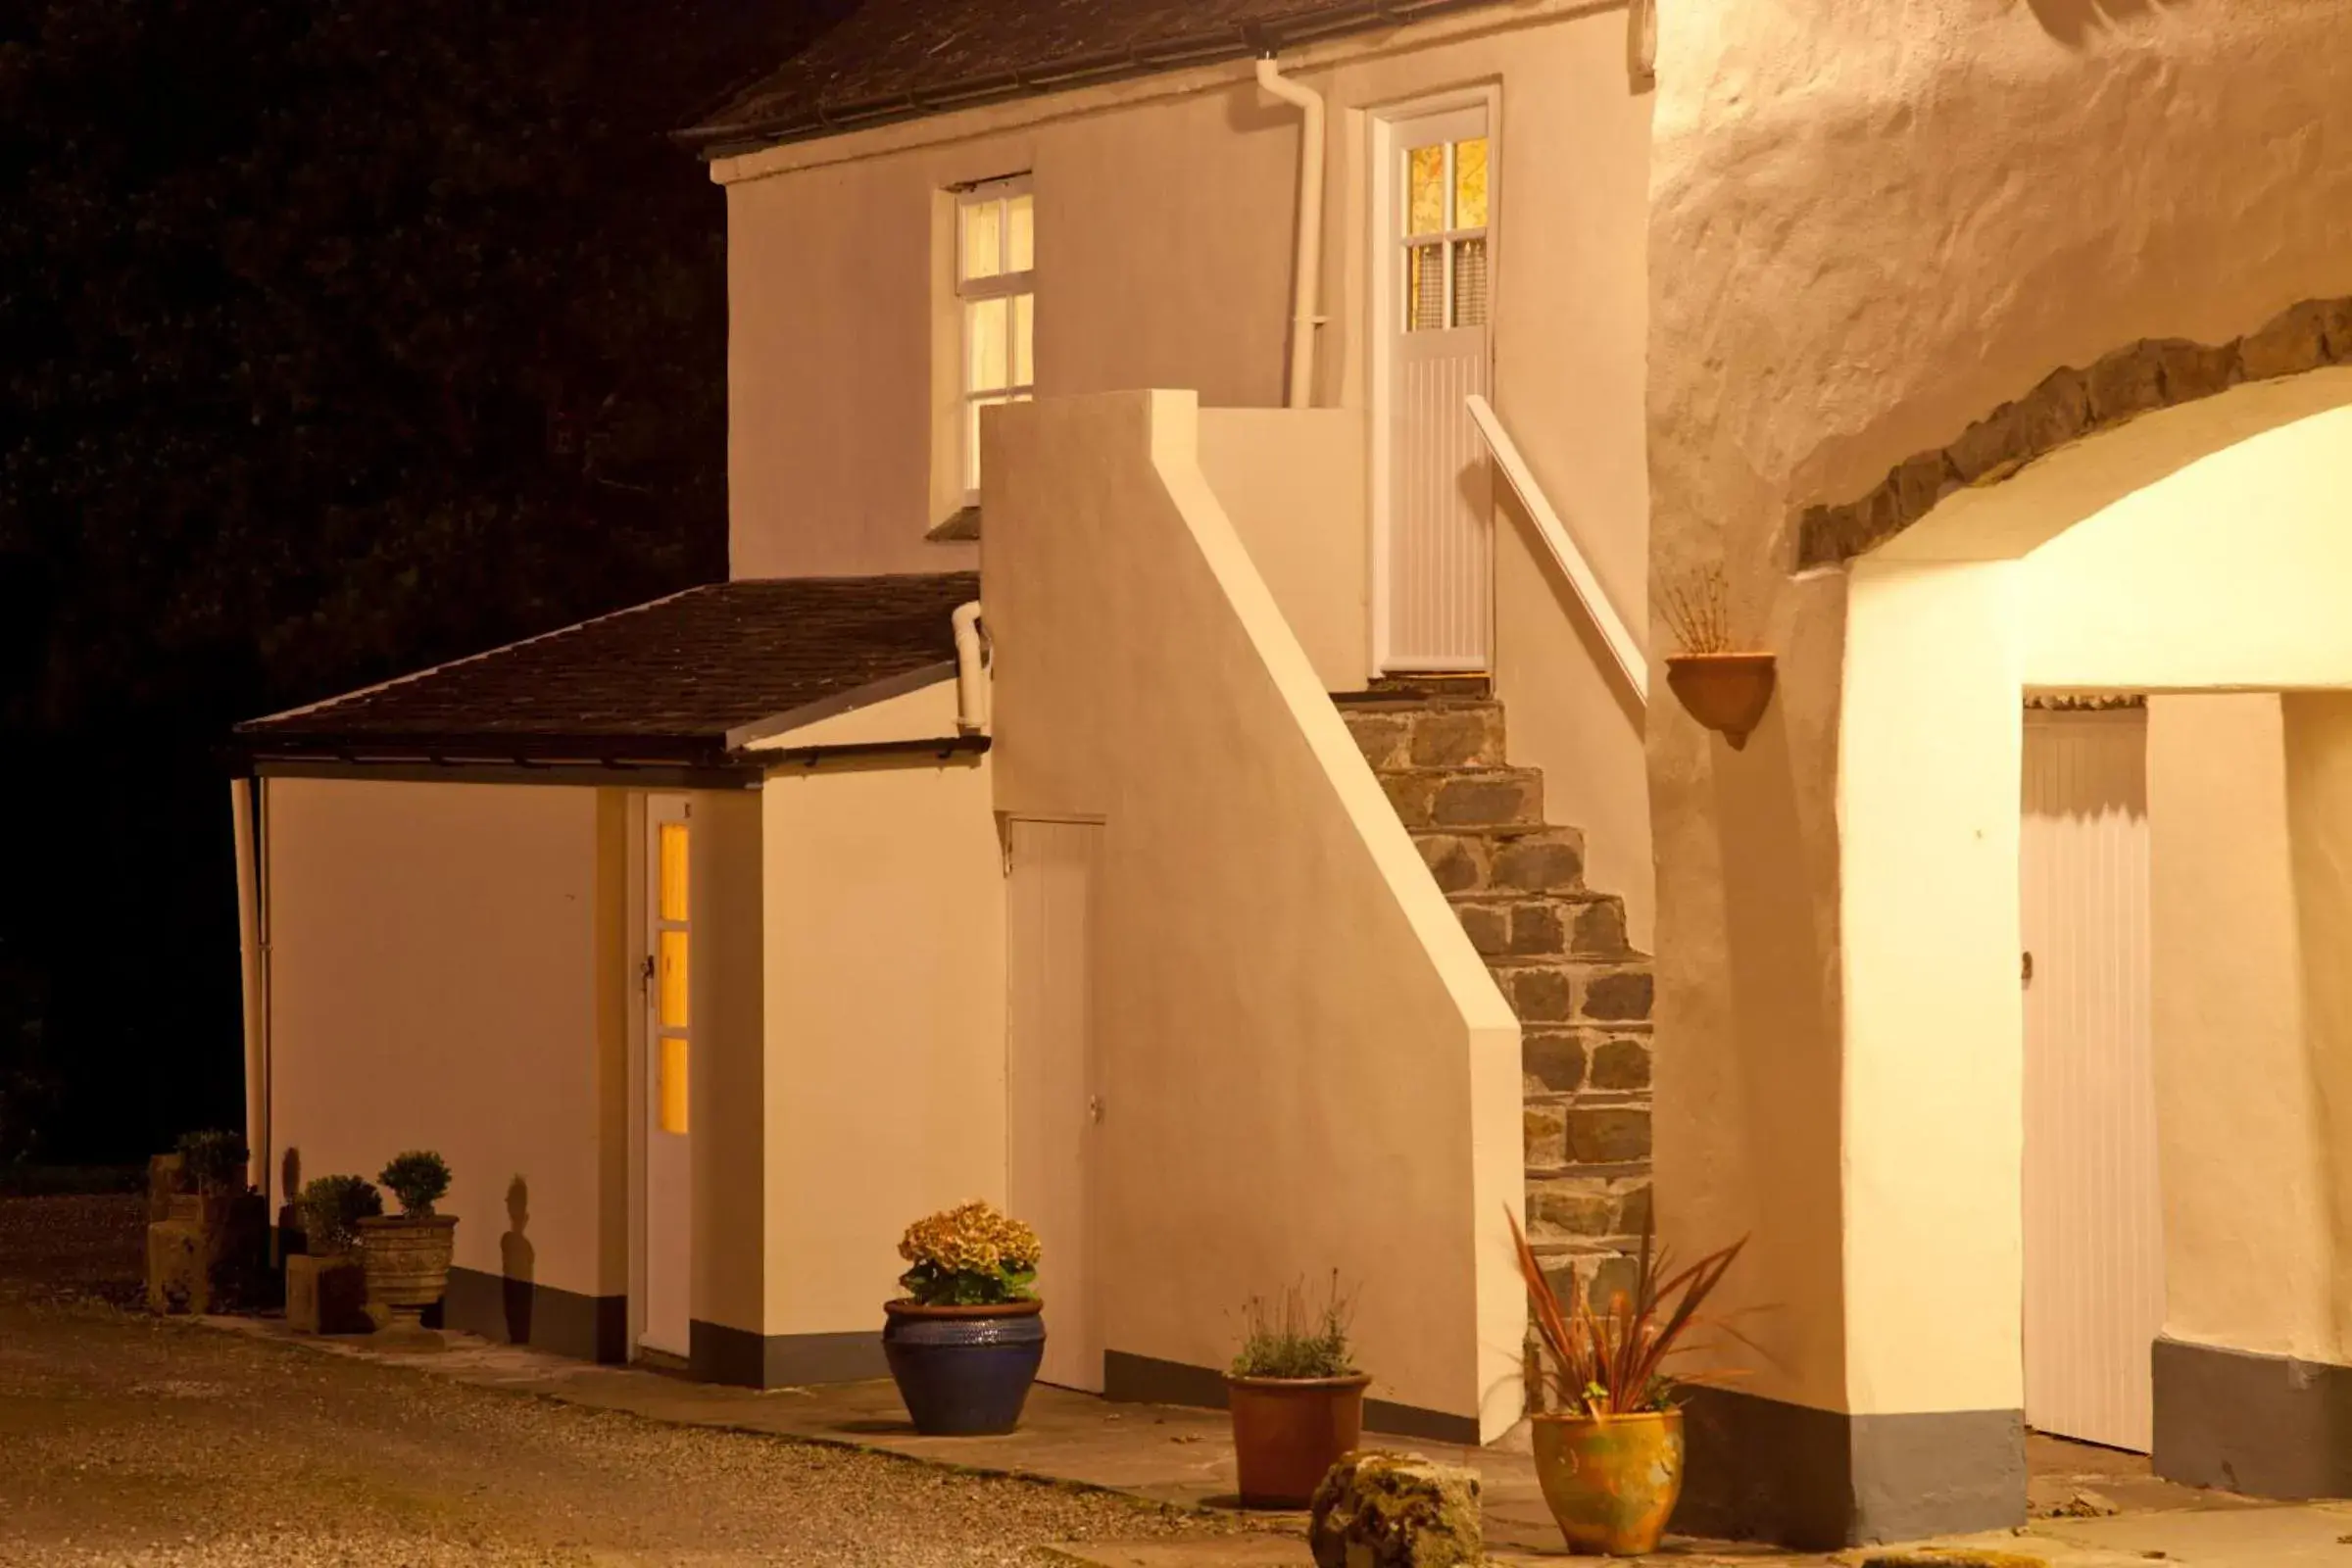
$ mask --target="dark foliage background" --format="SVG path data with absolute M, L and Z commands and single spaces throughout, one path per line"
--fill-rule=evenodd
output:
M 216 750 L 231 723 L 724 574 L 723 198 L 666 133 L 814 23 L 790 2 L 614 5 L 495 0 L 0 0 L 0 1160 L 135 1158 L 188 1127 L 242 1120 L 228 788 Z

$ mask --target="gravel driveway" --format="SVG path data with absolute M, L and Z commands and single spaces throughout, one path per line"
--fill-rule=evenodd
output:
M 142 1238 L 139 1199 L 0 1200 L 0 1564 L 992 1564 L 1044 1562 L 1047 1543 L 1215 1534 L 1235 1526 L 1117 1497 L 1018 1481 L 962 1476 L 907 1460 L 733 1433 L 673 1428 L 148 1317 L 132 1309 Z

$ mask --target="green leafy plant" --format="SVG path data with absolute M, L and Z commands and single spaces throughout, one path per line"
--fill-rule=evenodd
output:
M 183 1173 L 198 1193 L 208 1195 L 234 1194 L 246 1191 L 247 1147 L 242 1137 L 233 1131 L 209 1129 L 184 1134 L 178 1142 Z
M 1601 1310 L 1581 1294 L 1571 1306 L 1563 1303 L 1513 1216 L 1511 1226 L 1542 1349 L 1536 1355 L 1536 1379 L 1563 1413 L 1598 1418 L 1670 1408 L 1679 1384 L 1707 1379 L 1670 1375 L 1664 1368 L 1669 1358 L 1700 1348 L 1685 1338 L 1701 1324 L 1725 1325 L 1700 1316 L 1700 1310 L 1745 1246 L 1745 1238 L 1671 1274 L 1667 1253 L 1654 1246 L 1651 1226 L 1644 1224 L 1633 1291 L 1614 1291 Z
M 359 1219 L 381 1215 L 383 1208 L 381 1197 L 375 1186 L 358 1175 L 331 1175 L 314 1179 L 303 1188 L 300 1200 L 308 1249 L 315 1255 L 348 1252 L 358 1241 Z
M 428 1151 L 410 1151 L 395 1156 L 380 1172 L 378 1181 L 399 1200 L 403 1215 L 414 1218 L 433 1217 L 435 1202 L 447 1194 L 451 1183 L 451 1173 L 445 1160 L 436 1152 Z
M 1356 1372 L 1348 1338 L 1353 1309 L 1353 1298 L 1342 1291 L 1336 1270 L 1320 1304 L 1310 1302 L 1302 1286 L 1293 1285 L 1277 1302 L 1254 1297 L 1244 1305 L 1245 1338 L 1230 1370 L 1235 1377 L 1278 1379 L 1322 1379 L 1353 1376 Z
M 924 1305 L 985 1305 L 1031 1299 L 1042 1249 L 1032 1228 L 1002 1214 L 986 1202 L 974 1201 L 928 1216 L 908 1227 L 899 1245 L 899 1255 L 912 1265 L 899 1280 L 913 1300 Z

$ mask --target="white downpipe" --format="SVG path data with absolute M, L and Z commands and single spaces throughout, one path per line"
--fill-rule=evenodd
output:
M 254 808 L 255 780 L 238 777 L 231 782 L 241 963 L 241 995 L 245 1064 L 246 1137 L 249 1153 L 249 1179 L 258 1191 L 270 1192 L 271 1151 L 269 1104 L 267 987 L 261 922 L 260 848 Z
M 1266 92 L 1302 110 L 1302 124 L 1295 262 L 1295 290 L 1292 349 L 1287 403 L 1294 410 L 1311 407 L 1318 330 L 1324 319 L 1318 309 L 1326 173 L 1326 104 L 1322 95 L 1285 76 L 1277 60 L 1270 53 L 1256 61 L 1257 81 Z
M 952 617 L 957 660 L 958 731 L 965 735 L 986 735 L 990 730 L 989 699 L 981 628 L 982 606 L 975 600 L 956 609 Z

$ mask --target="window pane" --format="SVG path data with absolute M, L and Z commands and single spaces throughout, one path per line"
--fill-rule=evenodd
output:
M 1456 242 L 1454 261 L 1454 324 L 1458 326 L 1479 326 L 1487 323 L 1489 317 L 1488 241 L 1483 237 Z
M 1489 220 L 1488 139 L 1481 137 L 1462 141 L 1455 145 L 1456 188 L 1455 215 L 1451 226 L 1455 228 L 1485 227 Z
M 1445 145 L 1410 149 L 1406 154 L 1407 236 L 1441 232 L 1446 228 Z
M 690 1044 L 684 1038 L 664 1036 L 660 1043 L 659 1124 L 662 1132 L 683 1135 L 688 1132 Z
M 960 207 L 962 229 L 962 277 L 967 280 L 997 276 L 1003 271 L 1003 220 L 1004 204 L 1001 198 L 964 203 Z
M 1000 298 L 968 302 L 965 307 L 966 336 L 966 391 L 995 391 L 1008 385 L 1007 299 Z
M 1007 205 L 1007 254 L 1006 270 L 1016 272 L 1030 270 L 1034 265 L 1034 196 L 1028 192 L 1009 198 Z
M 659 980 L 659 1025 L 663 1028 L 685 1028 L 689 1021 L 688 1008 L 689 987 L 688 933 L 676 930 L 663 930 L 659 933 L 658 974 Z
M 1444 248 L 1443 244 L 1413 245 L 1406 252 L 1405 331 L 1442 329 L 1446 324 Z
M 965 441 L 965 487 L 968 492 L 977 492 L 980 486 L 980 416 L 982 409 L 1000 405 L 1008 400 L 999 397 L 988 397 L 974 400 L 967 405 Z
M 661 824 L 659 840 L 660 880 L 659 919 L 681 922 L 688 921 L 688 870 L 689 831 L 686 823 L 668 822 Z
M 1034 323 L 1034 295 L 1022 294 L 1009 298 L 1011 318 L 1010 384 L 1029 385 L 1035 381 L 1033 349 Z

